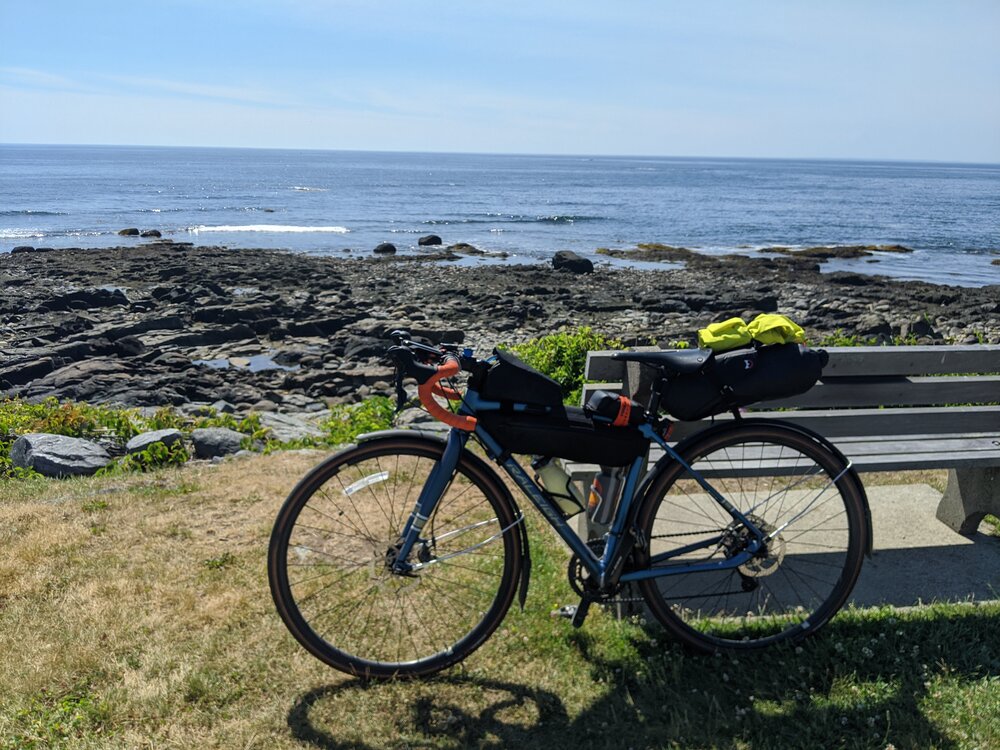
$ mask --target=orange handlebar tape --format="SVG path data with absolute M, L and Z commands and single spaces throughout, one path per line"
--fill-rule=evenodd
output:
M 434 400 L 433 393 L 448 391 L 458 394 L 450 389 L 445 389 L 438 385 L 438 381 L 444 378 L 450 377 L 458 373 L 460 369 L 459 363 L 454 360 L 449 360 L 442 365 L 438 367 L 436 374 L 418 387 L 418 395 L 421 402 L 430 414 L 440 421 L 452 427 L 466 431 L 474 431 L 477 423 L 476 418 L 468 416 L 455 414 L 445 409 Z
M 460 401 L 462 398 L 461 394 L 456 390 L 443 386 L 439 383 L 434 383 L 434 384 L 431 390 L 433 394 L 440 396 L 448 400 L 455 401 Z

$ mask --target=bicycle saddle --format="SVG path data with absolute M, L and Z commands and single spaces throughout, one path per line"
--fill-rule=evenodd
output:
M 709 360 L 713 352 L 709 349 L 693 349 L 650 352 L 616 352 L 611 359 L 637 362 L 659 368 L 667 374 L 688 374 L 695 373 L 701 370 Z

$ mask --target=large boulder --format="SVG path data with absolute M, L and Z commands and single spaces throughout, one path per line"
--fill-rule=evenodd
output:
M 325 434 L 318 426 L 306 419 L 290 415 L 271 412 L 266 412 L 259 415 L 260 424 L 270 430 L 270 436 L 275 439 L 284 442 L 315 437 L 321 437 Z
M 154 431 L 143 433 L 132 438 L 126 445 L 126 452 L 130 454 L 141 452 L 158 443 L 162 443 L 168 448 L 182 439 L 182 433 L 176 429 L 163 429 Z
M 83 439 L 44 433 L 29 433 L 17 438 L 11 448 L 10 457 L 13 464 L 18 467 L 31 469 L 47 477 L 62 477 L 93 474 L 110 463 L 112 458 L 103 447 L 97 444 Z
M 375 254 L 388 255 L 394 254 L 398 251 L 395 245 L 391 243 L 386 242 L 380 244 L 375 247 L 373 251 Z
M 592 273 L 594 269 L 593 264 L 589 259 L 583 258 L 574 252 L 565 250 L 556 252 L 552 260 L 553 267 L 558 270 L 563 269 L 578 274 L 585 274 Z
M 201 428 L 192 430 L 191 437 L 196 457 L 206 459 L 235 454 L 242 448 L 242 441 L 246 436 L 239 432 L 226 428 Z
M 429 235 L 423 236 L 418 239 L 418 246 L 437 246 L 442 244 L 442 240 L 440 236 L 435 234 L 431 234 Z

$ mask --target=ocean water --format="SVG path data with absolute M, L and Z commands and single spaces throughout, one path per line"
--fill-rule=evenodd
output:
M 596 248 L 629 248 L 641 242 L 660 242 L 708 253 L 755 253 L 769 246 L 863 245 L 902 244 L 915 250 L 911 255 L 880 253 L 872 258 L 825 263 L 825 270 L 846 270 L 970 286 L 1000 283 L 1000 267 L 990 262 L 1000 257 L 1000 165 L 883 162 L 632 157 L 579 157 L 180 148 L 0 145 L 0 252 L 21 245 L 82 248 L 147 242 L 116 235 L 121 228 L 157 229 L 173 240 L 226 246 L 282 248 L 314 254 L 367 255 L 381 242 L 393 242 L 401 253 L 416 253 L 419 236 L 436 233 L 447 243 L 468 242 L 484 250 L 508 253 L 507 262 L 546 262 L 556 250 L 569 249 L 600 262 L 609 262 Z

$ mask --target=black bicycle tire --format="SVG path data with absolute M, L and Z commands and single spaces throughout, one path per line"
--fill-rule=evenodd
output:
M 348 653 L 325 641 L 306 620 L 295 601 L 289 582 L 287 566 L 288 544 L 299 513 L 313 495 L 344 466 L 377 456 L 381 457 L 411 452 L 430 459 L 438 459 L 444 452 L 444 442 L 424 437 L 394 436 L 349 447 L 324 461 L 304 476 L 289 495 L 279 512 L 272 531 L 268 556 L 268 578 L 273 599 L 279 615 L 291 634 L 312 655 L 333 668 L 364 679 L 379 679 L 425 677 L 457 664 L 481 646 L 501 623 L 514 599 L 521 573 L 521 537 L 514 506 L 506 489 L 497 477 L 483 462 L 468 452 L 462 454 L 457 469 L 478 486 L 495 511 L 503 532 L 504 558 L 503 570 L 492 605 L 479 622 L 450 648 L 404 663 L 377 661 Z
M 755 420 L 734 424 L 723 429 L 714 429 L 702 436 L 697 435 L 684 445 L 681 456 L 688 465 L 730 443 L 755 440 L 762 443 L 780 444 L 800 451 L 814 460 L 831 476 L 841 475 L 835 485 L 843 499 L 848 521 L 848 546 L 841 575 L 831 593 L 807 619 L 808 625 L 788 629 L 767 637 L 751 640 L 734 640 L 716 637 L 697 630 L 675 613 L 664 599 L 655 578 L 639 581 L 639 589 L 650 611 L 672 637 L 691 650 L 706 653 L 749 650 L 767 647 L 780 642 L 794 643 L 816 632 L 838 612 L 847 600 L 859 576 L 870 537 L 864 491 L 854 469 L 845 469 L 844 459 L 808 433 L 794 426 L 762 420 Z M 671 461 L 657 468 L 658 473 L 648 482 L 637 516 L 637 525 L 646 539 L 650 538 L 657 509 L 675 482 L 687 474 L 679 463 Z M 649 548 L 633 552 L 635 568 L 642 569 L 649 566 Z

